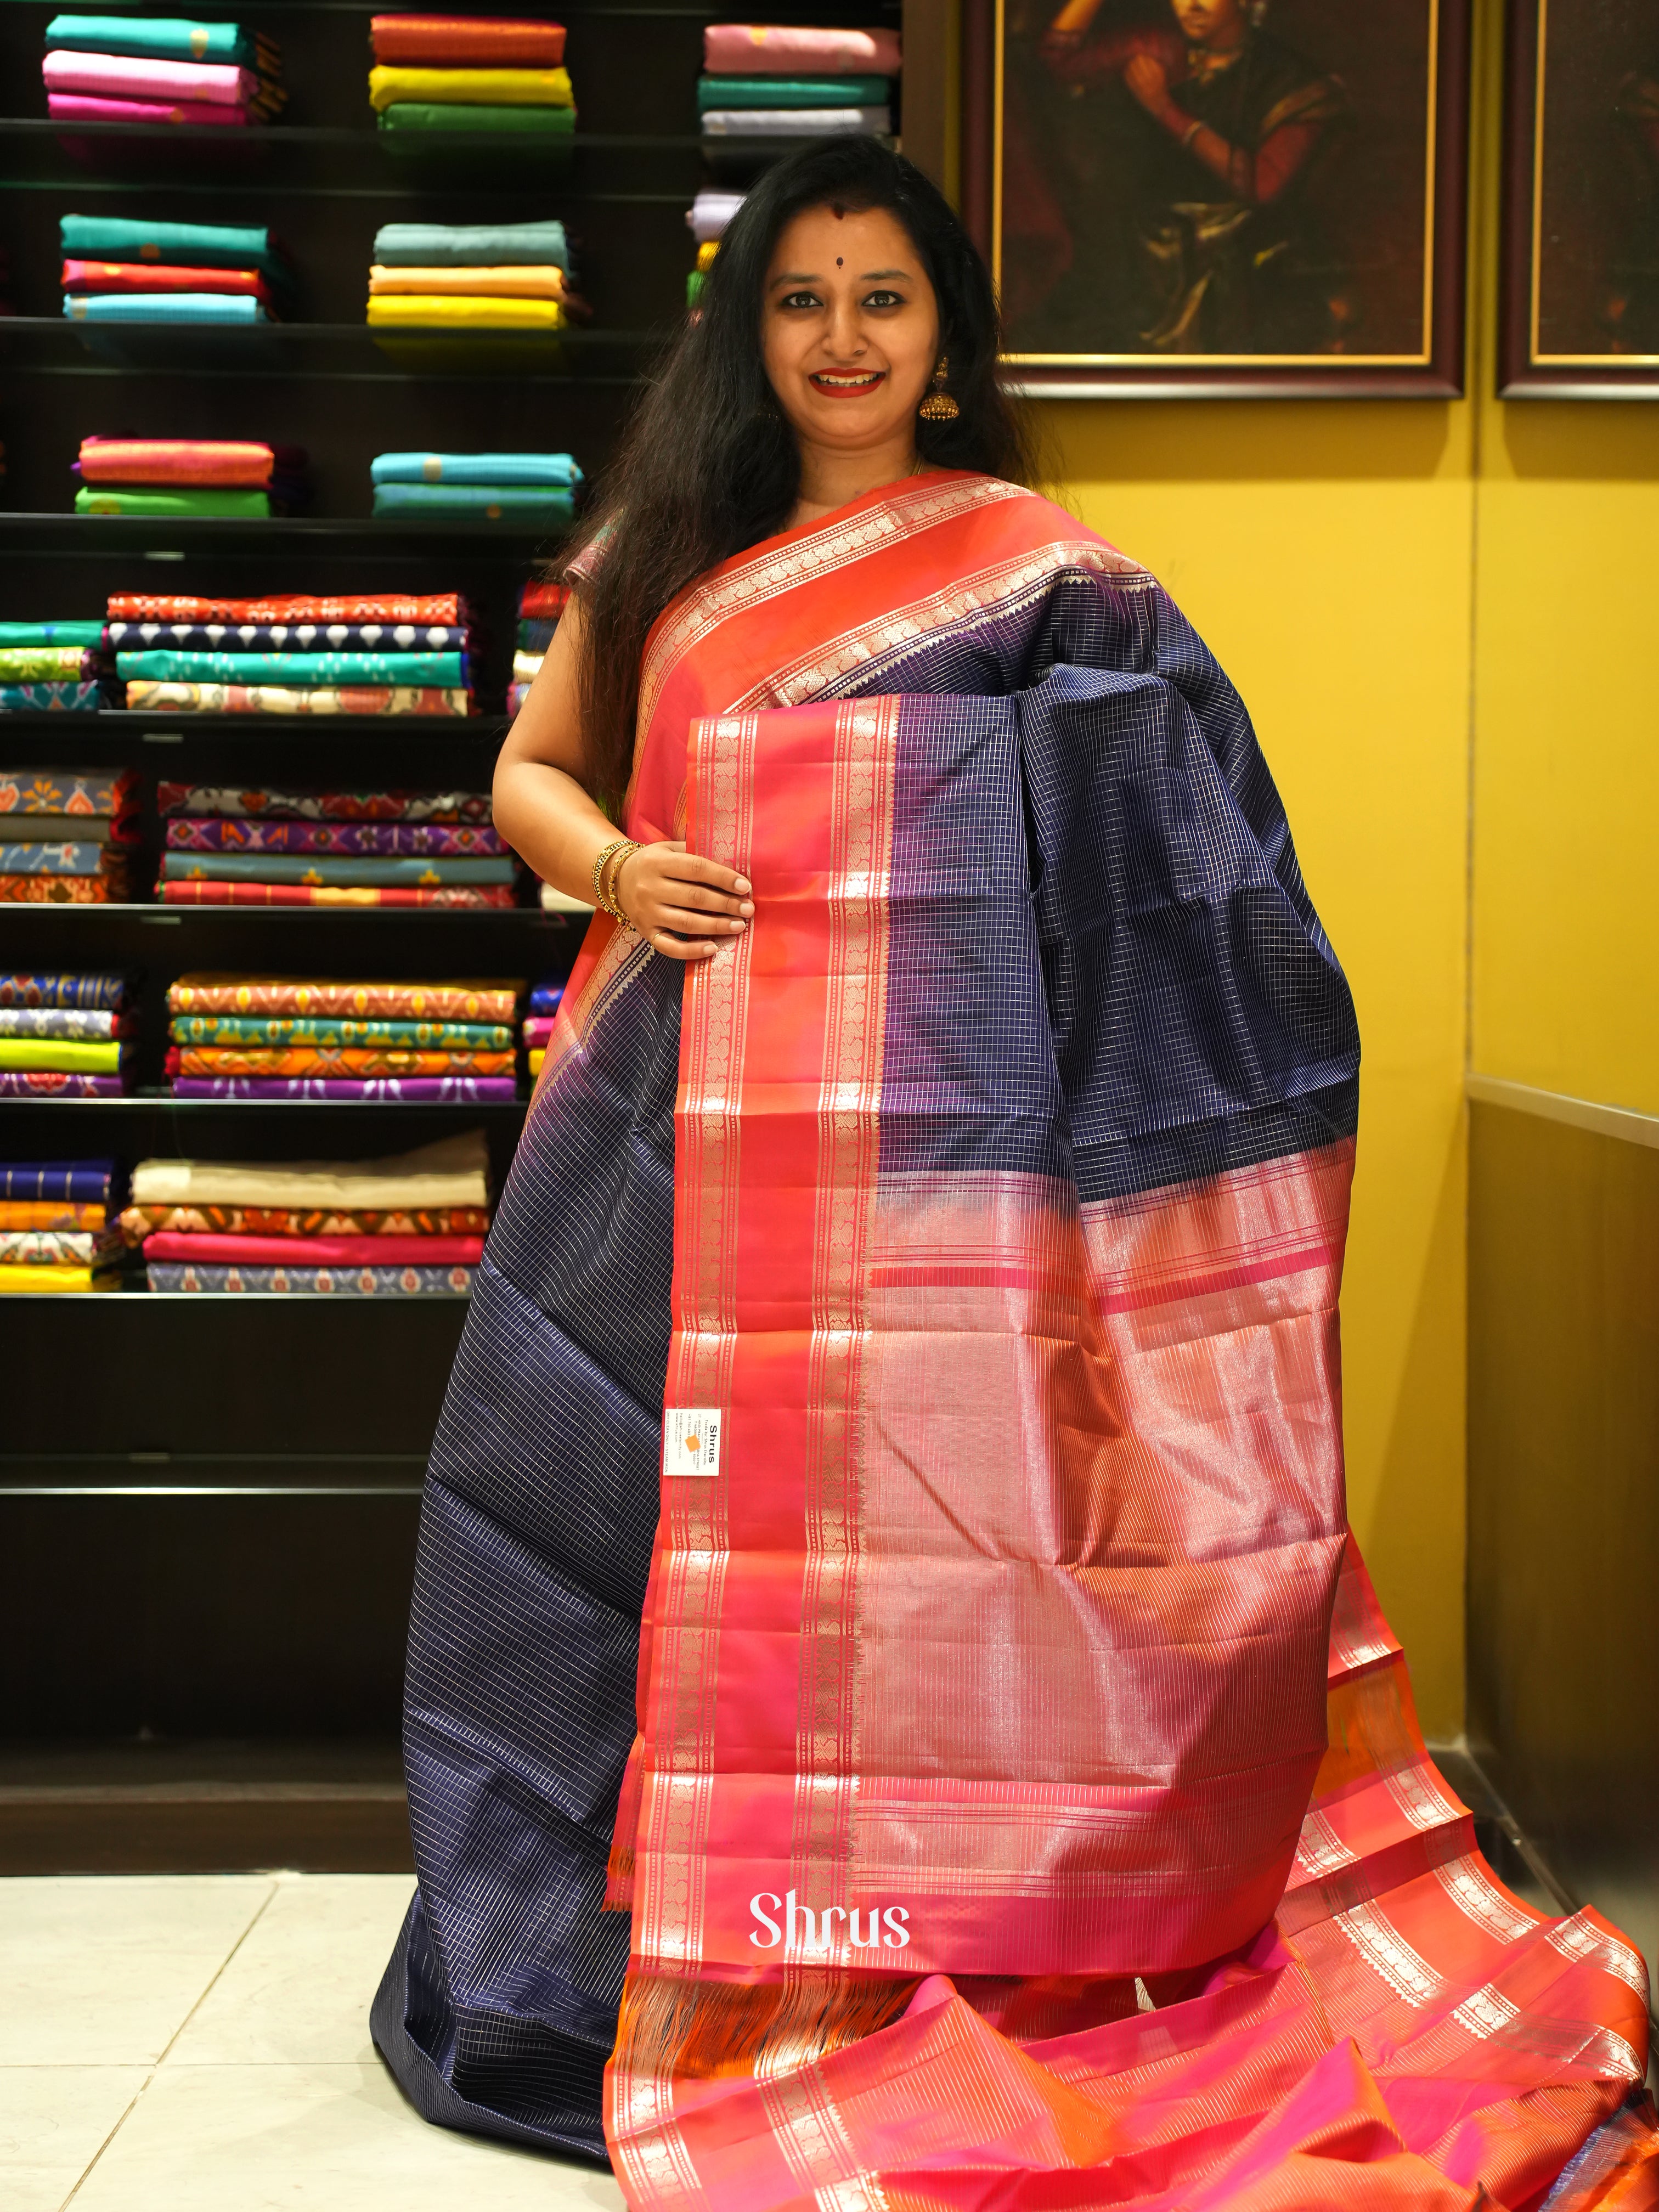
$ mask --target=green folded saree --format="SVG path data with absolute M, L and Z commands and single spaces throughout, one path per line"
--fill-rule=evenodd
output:
M 244 489 L 196 489 L 163 491 L 114 489 L 82 486 L 76 495 L 75 507 L 76 514 L 128 515 L 169 518 L 205 517 L 269 519 L 271 512 L 269 496 L 264 491 Z

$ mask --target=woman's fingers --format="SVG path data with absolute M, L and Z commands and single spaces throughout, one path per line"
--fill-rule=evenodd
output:
M 745 898 L 751 895 L 752 886 L 748 878 L 720 862 L 688 853 L 684 840 L 665 841 L 658 850 L 676 855 L 672 873 L 683 879 L 706 884 L 726 895 Z
M 687 908 L 665 900 L 655 905 L 651 917 L 654 926 L 665 927 L 681 934 L 695 936 L 709 935 L 721 937 L 738 933 L 747 926 L 741 917 Z
M 745 916 L 753 913 L 752 902 L 726 894 L 706 884 L 670 875 L 663 884 L 661 894 L 664 899 L 691 909 Z
M 701 961 L 712 957 L 717 947 L 708 941 L 678 938 L 665 930 L 653 930 L 649 933 L 648 941 L 654 951 L 665 957 L 688 962 Z

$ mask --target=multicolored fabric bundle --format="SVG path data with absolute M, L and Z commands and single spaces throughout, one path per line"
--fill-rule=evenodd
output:
M 0 769 L 0 902 L 103 904 L 129 900 L 131 859 L 138 837 L 136 779 L 130 770 L 61 770 L 51 768 Z
M 586 320 L 591 311 L 573 287 L 568 246 L 562 224 L 553 221 L 513 225 L 457 227 L 406 223 L 384 225 L 375 236 L 367 317 L 371 325 L 399 329 L 562 329 L 572 319 Z
M 563 979 L 550 975 L 538 981 L 532 989 L 522 1024 L 521 1036 L 527 1059 L 528 1070 L 532 1080 L 539 1074 L 564 988 Z
M 696 269 L 687 274 L 687 308 L 696 308 L 708 270 L 712 267 L 724 231 L 746 195 L 738 191 L 705 189 L 699 191 L 685 218 L 697 244 Z
M 515 904 L 518 863 L 489 820 L 487 793 L 298 793 L 247 791 L 167 782 L 157 792 L 165 842 L 158 895 L 167 904 L 351 905 L 504 908 Z M 458 1068 L 391 1066 L 361 1072 L 378 1074 L 511 1073 L 511 1068 Z M 179 1066 L 179 1073 L 322 1073 L 309 1066 L 264 1072 L 228 1065 L 210 1070 Z M 510 1054 L 513 1036 L 449 1041 Z M 174 1042 L 203 1042 L 175 1033 Z
M 375 515 L 462 514 L 492 520 L 509 519 L 533 521 L 568 521 L 583 474 L 570 454 L 547 453 L 489 453 L 466 454 L 406 452 L 377 455 L 371 465 Z
M 483 1132 L 473 1131 L 400 1156 L 340 1163 L 267 1164 L 150 1159 L 137 1164 L 119 1228 L 128 1244 L 143 1248 L 150 1291 L 219 1293 L 258 1291 L 363 1296 L 469 1295 L 490 1218 L 487 1149 Z M 261 985 L 259 990 L 339 992 L 377 987 Z M 209 998 L 237 988 L 231 979 L 195 979 Z
M 201 515 L 263 520 L 302 505 L 308 495 L 304 476 L 307 457 L 302 449 L 254 441 L 111 438 L 83 437 L 72 472 L 79 479 L 74 504 L 76 513 L 175 517 Z
M 123 1095 L 130 1085 L 131 1041 L 137 1026 L 125 1011 L 125 981 L 119 974 L 0 973 L 0 1097 L 101 1097 Z
M 96 618 L 88 620 L 0 621 L 0 714 L 49 711 L 96 712 L 104 699 L 100 679 L 106 672 L 102 621 Z
M 125 1242 L 109 1217 L 115 1164 L 109 1159 L 0 1164 L 0 1294 L 81 1291 L 115 1287 Z M 4 1034 L 7 988 L 21 979 L 0 976 L 0 1037 Z
M 516 1096 L 515 1015 L 521 983 L 410 983 L 200 975 L 182 977 L 169 988 L 170 1047 L 166 1066 L 176 1097 L 368 1099 L 429 1103 L 434 1100 L 510 1100 Z
M 565 28 L 550 21 L 434 15 L 374 16 L 371 34 L 375 64 L 369 75 L 369 96 L 382 134 L 393 150 L 401 150 L 411 141 L 457 134 L 507 134 L 568 146 L 576 123 L 571 81 L 564 66 Z
M 103 122 L 223 127 L 270 122 L 284 103 L 280 51 L 272 40 L 234 24 L 196 22 L 183 19 L 58 15 L 46 26 L 43 75 L 52 119 L 67 122 Z
M 846 30 L 717 23 L 704 29 L 704 69 L 697 91 L 701 130 L 705 139 L 803 137 L 843 132 L 890 133 L 893 129 L 892 92 L 902 65 L 898 34 L 890 30 Z
M 532 682 L 538 674 L 568 597 L 568 586 L 532 581 L 522 587 L 520 598 L 512 681 L 507 692 L 507 712 L 515 715 L 523 704 Z
M 283 251 L 265 228 L 213 225 L 70 214 L 59 224 L 64 316 L 76 321 L 112 322 L 154 321 L 240 324 L 278 319 L 277 309 L 292 289 L 292 272 Z
M 476 641 L 470 611 L 459 595 L 318 597 L 227 600 L 117 593 L 108 602 L 107 633 L 129 709 L 137 711 L 465 716 L 473 710 L 471 686 Z

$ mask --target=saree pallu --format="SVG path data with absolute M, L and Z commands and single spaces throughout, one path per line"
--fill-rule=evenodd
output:
M 356 623 L 374 622 L 438 623 L 464 628 L 467 614 L 455 593 L 418 597 L 392 595 L 319 597 L 302 595 L 261 599 L 216 599 L 183 595 L 115 593 L 108 600 L 106 611 L 109 620 L 239 623 Z
M 358 1020 L 309 1016 L 271 1017 L 215 1014 L 173 1017 L 169 1029 L 172 1040 L 179 1044 L 229 1046 L 418 1047 L 434 1049 L 509 1050 L 515 1039 L 507 1024 L 423 1022 L 411 1019 Z M 71 1019 L 108 1019 L 99 1016 L 70 1016 Z
M 173 1048 L 167 1055 L 167 1074 L 198 1077 L 339 1077 L 511 1076 L 516 1062 L 514 1052 L 447 1051 L 391 1048 L 383 1048 L 295 1047 L 289 1048 Z
M 510 852 L 493 825 L 347 822 L 333 823 L 256 820 L 210 817 L 168 820 L 167 824 L 166 846 L 172 850 L 309 853 L 355 856 L 410 857 L 502 857 Z
M 132 678 L 125 683 L 125 705 L 130 711 L 372 716 L 410 715 L 433 718 L 465 718 L 471 713 L 471 694 L 465 690 L 381 685 L 298 687 Z
M 131 769 L 77 771 L 37 768 L 0 771 L 0 834 L 3 834 L 6 817 L 33 814 L 82 815 L 106 820 L 131 813 L 136 806 L 138 779 Z
M 25 1007 L 61 1007 L 113 1010 L 118 1007 L 125 994 L 125 979 L 116 973 L 25 973 L 0 971 L 0 1008 Z M 0 1195 L 17 1195 L 0 1185 Z M 0 1176 L 9 1171 L 0 1167 Z M 107 1173 L 108 1163 L 101 1164 Z
M 254 1014 L 320 1019 L 354 1018 L 505 1023 L 513 1019 L 521 985 L 503 981 L 405 982 L 319 979 L 294 979 L 195 974 L 180 976 L 167 988 L 169 1014 Z
M 442 1208 L 388 1210 L 216 1205 L 131 1205 L 122 1212 L 118 1224 L 126 1243 L 137 1247 L 155 1232 L 307 1240 L 319 1237 L 422 1239 L 434 1237 L 483 1238 L 489 1225 L 489 1210 L 482 1206 L 459 1206 Z M 78 1226 L 77 1223 L 20 1222 L 15 1226 Z M 10 1219 L 0 1204 L 0 1227 Z
M 303 1266 L 215 1265 L 200 1262 L 160 1262 L 146 1264 L 147 1288 L 154 1293 L 266 1294 L 368 1297 L 470 1295 L 475 1271 L 466 1267 L 332 1267 Z
M 563 25 L 550 21 L 447 15 L 396 15 L 371 17 L 371 37 L 376 61 L 389 64 L 493 64 L 499 67 L 556 67 L 563 61 L 566 33 Z
M 152 1233 L 143 1244 L 146 1261 L 171 1261 L 240 1266 L 254 1264 L 289 1267 L 349 1267 L 367 1265 L 379 1267 L 476 1266 L 482 1252 L 482 1238 L 475 1236 L 328 1236 L 284 1237 L 240 1233 L 200 1233 L 166 1231 Z
M 118 650 L 167 649 L 197 651 L 236 650 L 261 653 L 287 651 L 466 652 L 470 633 L 460 625 L 398 623 L 169 623 L 112 621 L 106 626 L 106 645 Z
M 106 1227 L 107 1209 L 102 1202 L 87 1203 L 69 1200 L 0 1199 L 0 1231 L 31 1231 L 70 1233 L 101 1231 Z
M 404 1078 L 369 1078 L 354 1080 L 338 1078 L 177 1077 L 171 1085 L 173 1095 L 182 1097 L 257 1099 L 264 1101 L 320 1100 L 337 1103 L 511 1103 L 518 1094 L 514 1078 L 456 1075 Z
M 203 787 L 163 780 L 157 786 L 157 811 L 163 817 L 187 814 L 253 821 L 288 818 L 311 821 L 456 823 L 490 825 L 492 805 L 489 793 L 294 793 L 274 787 Z
M 158 886 L 160 902 L 172 905 L 324 906 L 448 908 L 454 909 L 511 908 L 517 903 L 516 888 L 509 885 L 453 886 L 434 889 L 337 884 L 311 884 L 214 881 L 169 882 Z
M 400 102 L 485 107 L 532 106 L 569 109 L 573 97 L 570 76 L 565 69 L 469 68 L 378 65 L 371 70 L 368 79 L 370 103 L 378 112 Z
M 24 712 L 97 712 L 102 703 L 101 687 L 95 682 L 50 682 L 36 684 L 0 685 L 0 714 Z
M 422 2110 L 449 2124 L 597 2151 L 603 2063 L 605 2138 L 635 2208 L 1440 2203 L 1534 2197 L 1641 2081 L 1646 2034 L 1640 1960 L 1592 1914 L 1552 1923 L 1504 1893 L 1421 1749 L 1400 1659 L 1346 1538 L 1335 1316 L 1357 1114 L 1358 1041 L 1348 992 L 1304 889 L 1281 809 L 1237 695 L 1153 580 L 1046 501 L 982 477 L 944 473 L 870 497 L 726 562 L 664 614 L 646 648 L 630 834 L 685 838 L 754 882 L 753 927 L 688 972 L 599 917 L 571 978 L 477 1282 L 428 1471 L 406 1684 L 405 1757 L 420 1890 L 373 2012 L 377 2041 Z

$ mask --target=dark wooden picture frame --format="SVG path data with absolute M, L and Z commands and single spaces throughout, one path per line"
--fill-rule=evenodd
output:
M 1642 0 L 1510 0 L 1506 48 L 1498 390 L 1503 398 L 1659 398 L 1659 246 L 1643 247 L 1643 224 L 1659 239 L 1659 26 L 1644 29 Z
M 1014 316 L 1006 367 L 1020 388 L 1034 396 L 1187 398 L 1449 398 L 1462 395 L 1463 374 L 1471 0 L 1420 0 L 1425 28 L 1428 80 L 1421 148 L 1423 234 L 1420 343 L 1408 350 L 1372 353 L 1328 347 L 1297 354 L 1146 349 L 1097 353 L 1021 347 L 1018 316 Z M 1003 114 L 1008 64 L 1006 19 L 1018 0 L 963 0 L 962 180 L 963 216 L 971 232 L 1002 283 Z M 1133 0 L 1103 0 L 1106 9 L 1130 6 Z M 1415 272 L 1410 306 L 1415 313 Z M 1146 21 L 1152 0 L 1139 10 Z

